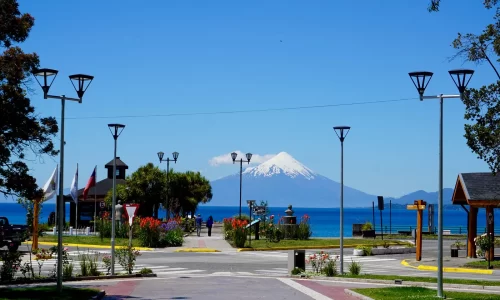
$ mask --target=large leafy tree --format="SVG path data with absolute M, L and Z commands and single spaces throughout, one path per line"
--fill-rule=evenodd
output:
M 206 204 L 213 198 L 210 182 L 198 172 L 186 171 L 188 172 L 180 173 L 173 172 L 169 174 L 169 198 L 171 202 L 171 209 L 175 215 L 185 215 L 189 213 L 195 214 L 197 208 L 200 203 Z
M 117 186 L 117 198 L 125 203 L 136 203 L 141 204 L 137 213 L 140 216 L 152 216 L 157 218 L 160 205 L 165 201 L 166 191 L 166 172 L 161 170 L 152 163 L 149 163 L 140 167 L 137 170 L 127 177 L 126 184 Z M 110 205 L 112 198 L 112 190 L 110 190 L 104 200 Z
M 41 118 L 35 114 L 35 110 L 28 97 L 27 85 L 32 72 L 39 66 L 39 57 L 34 53 L 24 53 L 17 44 L 25 41 L 28 37 L 30 31 L 34 24 L 34 18 L 27 13 L 21 14 L 16 0 L 0 0 L 0 48 L 4 49 L 0 57 L 0 194 L 6 195 L 15 195 L 30 199 L 41 196 L 42 192 L 37 186 L 35 178 L 30 175 L 28 167 L 25 162 L 28 152 L 37 156 L 46 154 L 51 155 L 58 155 L 51 140 L 58 130 L 57 121 L 53 118 Z
M 458 33 L 457 37 L 453 40 L 452 45 L 457 51 L 453 59 L 460 58 L 479 64 L 486 63 L 492 68 L 494 74 L 489 85 L 485 85 L 477 89 L 472 88 L 468 89 L 467 94 L 463 101 L 466 107 L 465 118 L 471 124 L 465 124 L 465 135 L 467 144 L 478 157 L 487 163 L 491 171 L 496 174 L 500 169 L 500 75 L 496 66 L 500 61 L 500 13 L 499 0 L 482 0 L 485 9 L 495 9 L 495 14 L 491 24 L 487 25 L 480 33 Z M 428 10 L 432 12 L 439 11 L 441 0 L 431 0 Z M 452 1 L 448 1 L 451 5 L 456 4 Z

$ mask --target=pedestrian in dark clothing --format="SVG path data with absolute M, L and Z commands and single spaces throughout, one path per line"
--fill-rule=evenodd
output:
M 211 232 L 213 224 L 213 220 L 212 216 L 209 216 L 208 221 L 207 219 L 206 225 L 208 229 L 208 234 L 209 238 L 211 236 Z

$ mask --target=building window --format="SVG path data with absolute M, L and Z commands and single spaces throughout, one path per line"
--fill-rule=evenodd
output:
M 120 175 L 120 169 L 119 171 L 117 168 L 116 173 L 115 175 L 118 176 Z

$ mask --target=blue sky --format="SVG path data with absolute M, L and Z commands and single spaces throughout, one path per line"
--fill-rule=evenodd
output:
M 439 13 L 427 13 L 428 0 L 412 1 L 389 0 L 383 1 L 148 1 L 140 4 L 136 1 L 36 1 L 20 0 L 20 9 L 33 15 L 36 20 L 29 40 L 21 45 L 25 51 L 39 53 L 42 67 L 58 69 L 60 72 L 51 89 L 50 94 L 76 96 L 67 76 L 78 72 L 96 76 L 80 104 L 68 101 L 66 109 L 65 187 L 69 187 L 78 162 L 80 167 L 80 187 L 84 186 L 94 167 L 98 164 L 98 180 L 105 178 L 104 165 L 113 157 L 113 142 L 107 123 L 121 122 L 127 126 L 118 140 L 118 154 L 129 166 L 131 171 L 148 162 L 158 163 L 156 152 L 180 152 L 176 170 L 199 170 L 211 180 L 238 172 L 237 165 L 210 166 L 209 159 L 236 150 L 262 155 L 285 151 L 316 172 L 338 181 L 340 176 L 340 144 L 331 126 L 350 125 L 352 129 L 345 142 L 345 184 L 369 193 L 390 196 L 400 196 L 416 190 L 436 191 L 438 187 L 438 145 L 439 101 L 418 101 L 416 91 L 407 73 L 416 70 L 426 70 L 435 72 L 426 94 L 457 93 L 447 70 L 468 66 L 477 70 L 469 86 L 476 88 L 495 79 L 492 68 L 447 60 L 455 53 L 450 44 L 458 32 L 479 32 L 491 19 L 492 11 L 485 11 L 480 1 L 445 0 Z M 487 166 L 467 148 L 463 134 L 464 105 L 457 99 L 445 102 L 445 187 L 453 187 L 458 172 L 487 171 Z M 151 115 L 182 114 L 395 100 L 409 98 L 413 100 L 373 104 L 271 112 L 155 117 Z M 60 117 L 60 100 L 44 100 L 40 87 L 33 85 L 37 93 L 31 96 L 39 115 Z M 39 185 L 43 185 L 60 159 L 45 157 L 29 164 Z

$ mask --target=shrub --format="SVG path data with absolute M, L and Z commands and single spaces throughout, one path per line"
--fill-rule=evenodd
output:
M 182 229 L 179 227 L 174 229 L 160 232 L 160 239 L 159 244 L 163 247 L 171 247 L 182 246 L 183 242 L 183 233 Z
M 78 256 L 80 261 L 80 265 L 81 275 L 84 276 L 98 276 L 101 274 L 98 270 L 98 261 L 99 255 L 96 251 L 96 253 L 87 253 L 79 254 Z
M 247 234 L 248 234 L 246 226 L 249 223 L 245 220 L 232 219 L 232 229 L 234 233 L 234 240 L 235 246 L 240 248 L 244 246 L 247 238 Z
M 150 269 L 148 268 L 142 268 L 139 272 L 139 274 L 144 274 L 142 275 L 151 274 L 154 272 Z
M 14 252 L 7 251 L 1 254 L 1 259 L 3 262 L 2 266 L 0 266 L 0 281 L 9 281 L 13 280 L 16 273 L 19 269 L 20 269 L 22 260 L 21 258 L 22 254 L 21 253 L 16 251 Z
M 367 221 L 367 223 L 366 221 L 364 225 L 363 223 L 362 230 L 363 231 L 373 230 L 373 226 L 372 223 Z
M 311 264 L 314 273 L 321 273 L 326 265 L 328 264 L 328 262 L 332 260 L 330 254 L 323 252 L 325 251 L 320 251 L 320 252 L 310 255 L 306 262 L 307 263 Z M 332 259 L 335 261 L 339 258 L 336 256 Z
M 140 241 L 141 246 L 146 247 L 158 247 L 160 238 L 160 232 L 159 228 L 162 222 L 152 217 L 147 217 L 140 219 L 138 237 Z
M 300 268 L 296 267 L 291 271 L 291 275 L 298 275 L 304 272 L 304 270 Z
M 73 271 L 74 267 L 72 263 L 70 263 L 66 265 L 63 265 L 63 278 L 71 278 L 73 275 Z
M 336 259 L 329 259 L 326 263 L 326 265 L 322 268 L 321 272 L 327 276 L 328 277 L 333 277 L 339 274 L 338 273 L 336 266 Z
M 136 257 L 141 255 L 139 251 L 134 248 L 129 246 L 129 247 L 117 249 L 116 252 L 117 258 L 119 263 L 122 267 L 122 268 L 128 272 L 128 274 L 132 274 L 132 272 L 135 266 Z
M 227 240 L 231 240 L 233 239 L 232 218 L 224 218 L 223 221 L 223 230 L 224 238 Z
M 349 271 L 350 275 L 359 275 L 361 271 L 361 265 L 357 262 L 356 262 L 351 259 L 351 264 L 349 266 Z
M 297 238 L 300 240 L 305 240 L 309 239 L 312 234 L 312 231 L 311 231 L 309 222 L 310 218 L 307 214 L 304 214 L 301 219 L 300 223 L 298 225 L 297 234 Z
M 372 254 L 372 247 L 370 246 L 357 246 L 355 249 L 363 250 L 363 255 L 366 256 L 371 256 Z

